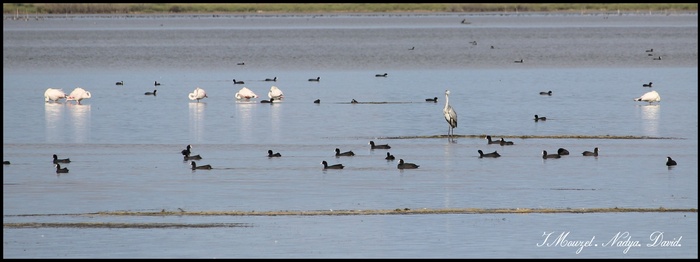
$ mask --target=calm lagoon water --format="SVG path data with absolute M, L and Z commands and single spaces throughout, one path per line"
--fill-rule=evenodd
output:
M 88 213 L 123 211 L 284 211 L 479 208 L 696 208 L 698 204 L 697 13 L 687 14 L 566 14 L 407 14 L 160 16 L 128 17 L 79 16 L 3 21 L 3 159 L 12 163 L 3 167 L 3 223 L 176 223 L 180 224 L 243 223 L 246 227 L 182 228 L 88 228 L 62 227 L 3 228 L 3 258 L 78 257 L 82 258 L 181 257 L 229 258 L 374 257 L 518 258 L 525 257 L 572 258 L 608 257 L 619 258 L 654 257 L 697 258 L 697 212 L 558 214 L 468 214 L 321 216 L 97 216 Z M 72 102 L 44 103 L 42 95 L 49 86 L 71 92 L 78 85 L 93 94 L 79 105 Z M 446 89 L 459 118 L 455 141 L 444 138 L 449 128 L 442 115 Z M 179 152 L 188 145 L 214 169 L 193 171 Z M 568 240 L 598 244 L 581 249 L 551 244 L 552 239 L 564 233 Z M 70 173 L 56 175 L 50 155 L 71 159 Z M 260 104 L 272 84 L 280 88 L 286 97 L 275 104 Z M 397 170 L 397 161 L 383 160 L 387 152 L 421 167 L 415 170 Z M 651 104 L 632 100 L 653 89 L 660 93 L 662 102 Z M 260 97 L 238 102 L 233 95 L 245 85 Z M 553 153 L 562 146 L 572 153 L 560 159 L 541 159 L 543 149 Z M 197 103 L 186 97 L 196 87 L 204 88 L 209 96 Z M 486 135 L 515 142 L 513 146 L 487 145 Z M 616 236 L 642 246 L 628 248 L 608 243 Z M 681 246 L 653 246 L 653 237 L 660 236 Z M 344 170 L 321 170 L 323 161 L 345 164 Z M 368 141 L 392 145 L 390 150 L 371 150 Z M 479 158 L 477 150 L 502 154 L 498 159 Z M 334 157 L 334 148 L 356 153 L 354 157 Z M 582 157 L 581 152 L 599 147 L 599 157 Z M 668 155 L 680 163 L 672 168 L 664 166 Z M 267 158 L 267 149 L 282 153 L 282 158 Z M 533 122 L 533 115 L 547 116 L 547 121 Z M 143 95 L 157 88 L 157 96 Z M 538 95 L 551 89 L 553 96 Z M 438 103 L 424 101 L 438 96 Z

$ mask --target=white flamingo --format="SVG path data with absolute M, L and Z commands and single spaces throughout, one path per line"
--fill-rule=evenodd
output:
M 189 93 L 189 99 L 192 100 L 197 100 L 197 102 L 202 99 L 208 97 L 204 89 L 198 87 L 191 93 Z
M 79 87 L 76 87 L 69 95 L 66 100 L 68 101 L 73 100 L 73 101 L 77 101 L 77 104 L 81 104 L 81 100 L 89 98 L 91 98 L 91 93 Z
M 640 97 L 634 99 L 634 101 L 640 101 L 649 102 L 650 104 L 654 102 L 660 102 L 661 99 L 659 94 L 655 91 L 651 91 L 644 94 Z
M 246 87 L 242 87 L 235 95 L 235 98 L 240 100 L 241 99 L 246 99 L 257 98 L 258 96 L 251 90 Z
M 62 98 L 66 98 L 66 96 L 65 92 L 62 91 L 62 89 L 52 88 L 48 88 L 45 92 L 44 97 L 45 95 L 45 102 L 50 102 L 50 101 L 54 102 L 58 102 L 58 100 Z
M 284 94 L 283 93 L 279 88 L 275 86 L 271 86 L 270 90 L 268 93 L 268 97 L 272 99 L 278 100 L 283 98 Z
M 453 129 L 457 127 L 457 114 L 456 112 L 449 103 L 449 97 L 450 91 L 446 89 L 445 94 L 445 102 L 446 100 L 445 106 L 443 110 L 444 116 L 449 125 L 448 136 L 449 137 L 451 138 L 453 134 Z

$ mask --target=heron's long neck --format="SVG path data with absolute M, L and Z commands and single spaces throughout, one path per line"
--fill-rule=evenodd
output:
M 445 94 L 445 101 L 446 101 L 445 105 L 445 109 L 448 108 L 449 102 L 449 95 L 447 94 Z

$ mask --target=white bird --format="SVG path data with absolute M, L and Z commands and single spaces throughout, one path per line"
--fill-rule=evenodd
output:
M 54 102 L 58 102 L 58 100 L 62 98 L 66 98 L 66 96 L 65 92 L 62 91 L 62 89 L 52 88 L 48 88 L 45 92 L 44 97 L 45 95 L 45 102 L 53 101 Z
M 649 102 L 650 104 L 654 102 L 660 102 L 661 99 L 659 94 L 655 91 L 651 91 L 644 94 L 640 97 L 634 99 L 634 101 L 640 101 Z
M 268 97 L 272 99 L 278 100 L 283 98 L 284 94 L 283 93 L 279 88 L 275 86 L 271 86 L 270 90 L 268 93 Z
M 204 89 L 198 87 L 191 93 L 189 93 L 189 99 L 192 100 L 197 100 L 197 102 L 202 99 L 208 97 Z
M 89 98 L 91 98 L 91 93 L 79 87 L 76 87 L 69 95 L 66 100 L 68 101 L 73 100 L 73 101 L 77 101 L 77 104 L 81 104 L 81 100 Z
M 246 99 L 257 98 L 258 96 L 251 90 L 246 87 L 244 87 L 238 91 L 235 95 L 235 98 L 240 100 L 241 99 Z
M 449 97 L 450 91 L 446 89 L 445 94 L 445 100 L 446 102 L 443 111 L 445 119 L 448 123 L 449 124 L 448 137 L 451 137 L 453 134 L 453 129 L 457 127 L 457 114 L 456 112 L 449 103 Z

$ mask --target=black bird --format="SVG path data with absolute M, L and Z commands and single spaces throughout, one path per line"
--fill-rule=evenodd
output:
M 237 65 L 245 65 L 245 62 L 238 62 Z
M 156 94 L 157 90 L 152 91 L 154 92 L 146 92 L 143 94 L 148 95 L 152 95 L 156 96 Z
M 488 141 L 487 144 L 500 144 L 500 141 L 493 141 L 491 136 L 489 135 L 488 135 L 484 138 Z
M 181 154 L 185 156 L 189 156 L 191 154 L 191 150 L 192 146 L 189 144 L 188 144 L 185 149 L 181 151 Z
M 519 60 L 513 61 L 516 63 L 523 63 L 523 59 Z
M 345 167 L 341 164 L 328 165 L 328 164 L 325 160 L 320 164 L 323 164 L 325 170 L 326 169 L 342 169 Z
M 371 145 L 371 149 L 388 149 L 392 148 L 387 144 L 377 145 L 375 145 L 374 141 L 370 141 L 369 144 Z
M 161 84 L 156 81 L 154 81 L 154 86 L 160 86 Z
M 559 155 L 569 155 L 569 151 L 563 148 L 559 148 L 558 151 L 557 151 Z
M 359 103 L 357 100 L 353 99 L 352 98 L 351 103 L 354 104 Z
M 407 49 L 410 50 L 414 50 L 416 48 L 414 47 L 409 48 L 411 49 Z
M 560 158 L 562 157 L 558 154 L 548 154 L 546 150 L 543 150 L 542 155 L 543 159 L 554 158 Z
M 320 103 L 320 99 L 316 99 L 315 101 L 314 99 L 314 103 L 319 104 Z
M 515 144 L 511 141 L 505 141 L 504 138 L 501 138 L 499 142 L 501 146 L 509 145 L 513 145 Z
M 10 161 L 3 161 L 3 164 L 6 165 L 10 165 L 11 164 Z
M 534 115 L 535 118 L 534 119 L 536 122 L 542 120 L 540 121 L 545 121 L 546 119 L 546 117 L 539 117 L 538 115 Z
M 244 81 L 237 81 L 234 79 L 233 78 L 233 83 L 236 84 L 244 84 Z
M 495 158 L 500 157 L 500 154 L 496 151 L 489 153 L 484 154 L 482 150 L 478 150 L 479 156 L 480 154 L 479 158 L 490 157 Z
M 388 73 L 383 73 L 385 74 L 376 74 L 375 77 L 387 77 Z
M 197 166 L 195 162 L 196 161 L 191 161 L 191 169 L 193 170 L 200 169 L 204 169 L 208 170 L 212 169 L 211 165 L 207 165 Z
M 71 162 L 69 158 L 61 159 L 60 160 L 56 154 L 53 154 L 53 162 L 54 164 L 59 163 L 69 163 Z
M 543 95 L 550 95 L 551 96 L 552 95 L 552 91 L 547 91 L 549 92 L 541 92 L 538 94 Z
M 274 98 L 270 98 L 270 100 L 261 100 L 260 103 L 270 103 L 272 104 L 274 100 Z
M 275 81 L 276 83 L 277 77 L 273 77 L 275 78 L 266 78 L 265 81 Z
M 653 58 L 653 60 L 662 60 L 662 57 L 660 56 L 656 58 Z
M 203 158 L 199 155 L 195 155 L 191 156 L 190 155 L 187 155 L 183 156 L 183 161 L 194 160 L 200 160 Z
M 649 84 L 643 84 L 643 87 L 650 87 L 651 88 L 653 83 L 651 82 L 647 83 Z
M 116 82 L 116 85 L 123 85 L 123 81 L 118 81 L 120 82 Z
M 336 157 L 343 156 L 353 156 L 355 155 L 354 152 L 350 151 L 343 152 L 341 153 L 339 148 L 336 148 L 335 151 L 335 155 Z
M 391 154 L 388 152 L 387 151 L 387 156 L 384 158 L 387 160 L 395 160 L 395 156 Z
M 419 165 L 412 163 L 408 163 L 403 161 L 405 160 L 401 159 L 400 160 L 397 166 L 398 169 L 415 169 L 419 167 Z
M 64 167 L 65 168 L 61 168 L 60 164 L 56 163 L 55 165 L 56 169 L 56 173 L 67 173 L 69 172 L 68 168 Z
M 272 150 L 268 150 L 268 157 L 281 157 L 281 154 L 279 152 L 275 153 L 274 154 Z
M 426 98 L 425 101 L 429 102 L 433 102 L 437 103 L 438 99 L 439 98 L 436 97 L 432 98 Z
M 585 156 L 598 156 L 598 147 L 596 147 L 593 152 L 589 151 L 586 151 L 582 152 L 582 155 Z
M 667 160 L 666 165 L 669 166 L 676 166 L 677 164 L 677 162 L 670 157 L 667 157 Z
M 319 82 L 320 81 L 320 77 L 318 77 L 314 79 L 312 78 L 313 79 L 308 79 L 308 81 L 315 82 Z
M 646 52 L 653 52 L 653 47 L 652 49 L 646 50 Z

